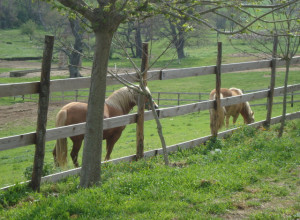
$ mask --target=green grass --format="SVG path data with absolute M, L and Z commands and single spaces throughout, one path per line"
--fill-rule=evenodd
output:
M 300 186 L 298 177 L 299 165 L 300 120 L 288 123 L 283 138 L 276 138 L 278 126 L 273 126 L 270 131 L 263 131 L 245 127 L 225 140 L 219 140 L 213 144 L 209 142 L 191 150 L 183 150 L 170 155 L 171 167 L 164 166 L 162 157 L 155 157 L 137 162 L 127 163 L 122 163 L 115 165 L 107 164 L 102 166 L 102 186 L 85 189 L 78 188 L 79 177 L 72 177 L 55 184 L 42 184 L 41 193 L 35 193 L 23 186 L 19 185 L 7 191 L 0 192 L 0 215 L 4 219 L 158 219 L 222 219 L 236 216 L 235 213 L 240 213 L 240 218 L 261 219 L 296 219 L 300 212 L 298 191 Z M 243 210 L 242 215 L 238 210 Z
M 0 58 L 22 57 L 39 57 L 43 54 L 42 53 L 43 46 L 39 46 L 34 42 L 30 41 L 27 36 L 21 34 L 20 30 L 18 29 L 14 29 L 12 30 L 1 30 L 0 33 Z

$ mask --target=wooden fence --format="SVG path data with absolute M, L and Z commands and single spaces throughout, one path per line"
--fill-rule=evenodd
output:
M 168 70 L 156 71 L 148 71 L 148 77 L 152 80 L 163 80 L 204 75 L 209 74 L 215 74 L 215 66 L 206 66 L 208 67 L 189 68 Z M 164 118 L 177 116 L 209 109 L 214 107 L 214 101 L 210 100 L 157 110 L 160 118 Z M 31 82 L 27 83 L 0 84 L 0 97 L 13 96 L 39 93 L 39 82 Z M 35 144 L 36 138 L 36 132 L 33 132 L 25 134 L 0 138 L 0 151 L 11 149 L 28 145 Z M 50 91 L 67 91 L 76 89 L 87 88 L 90 84 L 90 77 L 58 80 L 51 80 L 50 85 Z M 47 129 L 46 136 L 46 141 L 55 140 L 61 138 L 73 136 L 85 133 L 85 122 L 79 124 L 56 128 L 51 129 Z M 271 67 L 271 61 L 266 60 L 260 61 L 228 64 L 222 65 L 222 74 L 225 73 Z M 221 100 L 221 105 L 226 106 L 239 103 L 269 97 L 269 89 L 265 90 L 254 92 L 235 97 L 225 98 Z M 136 123 L 136 114 L 130 114 L 128 115 L 105 119 L 103 125 L 105 129 L 122 126 L 127 124 Z M 189 148 L 204 142 L 211 136 L 201 138 L 167 147 L 168 149 Z M 80 172 L 80 168 L 52 175 L 49 177 L 44 177 L 41 181 L 56 181 L 68 175 L 75 174 Z M 300 90 L 300 84 L 288 86 L 287 92 L 294 92 Z M 277 87 L 274 92 L 274 96 L 278 96 L 283 94 L 283 87 Z M 119 82 L 111 77 L 107 78 L 107 85 L 119 84 Z M 300 117 L 300 111 L 286 116 L 291 120 Z M 136 73 L 121 75 L 131 82 Z M 153 117 L 151 112 L 145 112 L 144 120 L 152 120 Z M 135 156 L 131 156 L 123 158 L 110 161 L 117 162 L 123 160 L 133 160 Z M 148 153 L 146 151 L 145 155 L 152 155 L 159 154 L 161 150 L 155 150 Z M 292 59 L 292 64 L 300 64 L 300 57 L 296 57 Z M 280 117 L 272 119 L 271 123 L 279 123 Z M 254 126 L 260 126 L 264 121 L 251 124 Z M 233 130 L 230 130 L 219 134 L 220 137 Z M 283 61 L 278 61 L 277 65 L 284 65 Z
M 169 107 L 178 106 L 183 104 L 187 104 L 204 101 L 208 99 L 210 93 L 204 92 L 195 93 L 183 92 L 155 92 L 150 91 L 153 97 L 159 107 Z M 87 102 L 88 98 L 89 90 L 85 89 L 83 90 L 75 90 L 71 91 L 61 92 L 61 94 L 50 94 L 50 102 L 61 103 L 68 103 L 74 101 Z M 298 100 L 300 93 L 292 92 L 287 95 L 291 98 L 287 103 L 293 108 L 294 104 L 300 102 L 300 99 Z M 29 101 L 38 102 L 38 95 L 31 95 L 15 96 L 14 99 L 16 100 L 19 98 L 24 101 Z M 253 90 L 248 90 L 242 92 L 244 93 L 249 93 L 259 91 L 267 90 L 266 87 L 265 89 Z M 263 103 L 250 104 L 253 106 L 267 106 L 267 102 Z M 282 104 L 282 102 L 276 102 L 272 104 Z M 114 91 L 107 91 L 108 95 Z

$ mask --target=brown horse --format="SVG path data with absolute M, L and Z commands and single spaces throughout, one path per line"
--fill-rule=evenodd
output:
M 235 124 L 240 113 L 242 115 L 245 124 L 249 124 L 254 122 L 254 112 L 252 111 L 248 102 L 246 102 L 223 107 L 218 112 L 214 109 L 210 109 L 210 121 L 211 133 L 213 134 L 214 129 L 215 129 L 219 130 L 224 124 L 224 119 L 226 115 L 226 126 L 228 129 L 229 125 L 229 119 L 231 115 L 233 118 L 233 124 Z M 221 98 L 223 98 L 241 95 L 243 94 L 241 90 L 236 88 L 231 88 L 229 89 L 225 88 L 221 88 L 220 95 Z M 209 98 L 210 100 L 214 100 L 216 91 L 215 89 L 211 91 Z M 214 115 L 218 113 L 218 121 L 214 121 L 215 119 Z
M 129 113 L 132 108 L 137 104 L 138 97 L 138 93 L 131 88 L 123 87 L 113 93 L 105 100 L 104 111 L 104 118 L 108 118 L 113 117 L 124 115 Z M 88 106 L 88 104 L 79 102 L 72 102 L 62 107 L 62 108 L 58 113 L 56 117 L 56 127 L 86 122 L 86 118 Z M 106 149 L 107 153 L 105 159 L 105 160 L 109 160 L 112 151 L 115 144 L 121 136 L 122 132 L 125 128 L 124 126 L 103 130 L 103 140 L 106 140 Z M 67 138 L 63 138 L 57 140 L 53 151 L 54 161 L 57 166 L 66 166 L 67 162 Z M 79 166 L 77 159 L 79 150 L 80 150 L 84 136 L 84 134 L 75 136 L 69 138 L 73 141 L 73 147 L 71 153 L 71 157 L 73 161 L 75 168 Z M 145 100 L 146 108 L 150 109 L 149 103 L 147 97 Z M 156 109 L 158 107 L 154 101 L 152 100 Z

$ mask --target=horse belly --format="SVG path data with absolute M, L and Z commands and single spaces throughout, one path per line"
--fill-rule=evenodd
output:
M 103 140 L 106 140 L 108 138 L 113 137 L 111 136 L 117 135 L 121 133 L 122 133 L 122 132 L 125 128 L 125 126 L 120 126 L 122 127 L 113 128 L 104 130 L 103 133 Z

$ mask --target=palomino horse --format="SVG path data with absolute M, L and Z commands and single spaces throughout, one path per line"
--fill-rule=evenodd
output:
M 235 124 L 240 113 L 244 119 L 244 123 L 249 124 L 254 122 L 254 112 L 252 111 L 248 102 L 245 102 L 224 107 L 220 110 L 210 109 L 210 122 L 211 132 L 213 135 L 213 130 L 215 129 L 219 130 L 224 124 L 224 119 L 226 115 L 226 126 L 228 129 L 229 123 L 229 119 L 231 115 L 233 118 L 233 124 Z M 221 88 L 220 93 L 220 97 L 223 98 L 241 95 L 243 94 L 241 90 L 236 88 L 231 88 L 229 89 L 225 88 Z M 215 89 L 211 91 L 209 98 L 210 100 L 214 100 L 216 91 Z M 214 115 L 218 113 L 218 121 L 214 121 L 215 119 Z
M 104 111 L 104 118 L 108 118 L 113 117 L 124 115 L 129 113 L 132 108 L 137 104 L 138 97 L 138 93 L 132 89 L 127 87 L 123 87 L 113 93 L 105 100 Z M 62 107 L 62 108 L 58 113 L 56 117 L 56 127 L 86 122 L 86 118 L 88 106 L 86 103 L 76 102 L 72 102 Z M 103 140 L 106 140 L 106 149 L 107 153 L 105 159 L 105 160 L 109 160 L 112 151 L 115 144 L 121 136 L 122 132 L 125 128 L 124 126 L 103 130 Z M 55 164 L 62 167 L 66 165 L 67 161 L 67 138 L 57 139 L 53 152 Z M 73 161 L 75 168 L 79 166 L 77 159 L 79 150 L 80 150 L 84 136 L 84 134 L 75 136 L 69 138 L 73 141 L 73 147 L 71 153 L 71 157 Z M 146 108 L 150 109 L 149 100 L 145 99 Z M 156 109 L 158 107 L 154 101 L 152 100 Z

